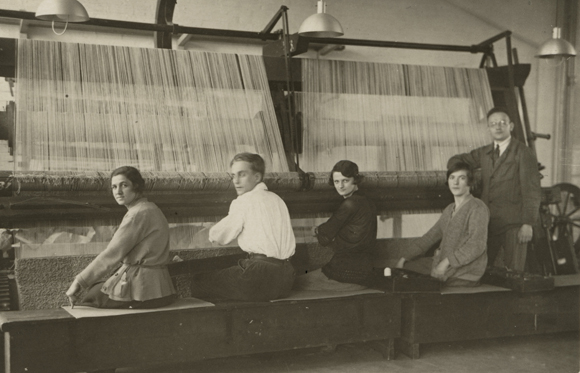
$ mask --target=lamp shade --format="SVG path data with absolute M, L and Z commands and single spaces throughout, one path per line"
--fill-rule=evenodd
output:
M 35 16 L 40 19 L 50 21 L 75 22 L 85 22 L 89 20 L 88 14 L 84 6 L 76 0 L 44 0 L 37 9 Z
M 337 19 L 330 15 L 325 13 L 326 4 L 322 0 L 318 2 L 318 13 L 312 15 L 305 19 L 301 25 L 298 32 L 300 35 L 310 37 L 336 37 L 341 36 L 344 34 L 342 26 Z
M 560 34 L 560 28 L 556 27 L 553 30 L 553 38 L 542 44 L 538 51 L 536 57 L 541 58 L 572 57 L 576 56 L 576 50 L 567 40 L 561 39 Z

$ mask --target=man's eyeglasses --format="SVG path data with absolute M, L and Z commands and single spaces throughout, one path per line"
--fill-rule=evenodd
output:
M 500 127 L 504 128 L 508 126 L 508 124 L 510 123 L 503 120 L 501 121 L 497 121 L 488 123 L 488 126 L 491 127 Z

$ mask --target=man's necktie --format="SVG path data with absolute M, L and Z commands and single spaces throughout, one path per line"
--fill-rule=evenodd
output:
M 499 145 L 496 145 L 495 149 L 494 150 L 492 158 L 494 166 L 495 166 L 495 164 L 499 158 L 500 156 L 500 150 Z

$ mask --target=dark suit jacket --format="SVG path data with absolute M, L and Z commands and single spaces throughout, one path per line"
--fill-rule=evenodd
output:
M 474 169 L 481 168 L 482 184 L 482 193 L 481 198 L 490 209 L 490 218 L 489 235 L 504 233 L 507 229 L 527 224 L 534 226 L 538 222 L 541 197 L 540 176 L 536 157 L 531 149 L 521 142 L 512 137 L 508 146 L 494 166 L 492 161 L 493 143 L 476 149 L 470 152 L 453 156 L 448 163 L 448 167 L 457 162 L 462 161 L 471 165 Z

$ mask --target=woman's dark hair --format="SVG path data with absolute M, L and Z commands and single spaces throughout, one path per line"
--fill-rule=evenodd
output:
M 138 169 L 131 166 L 122 166 L 112 171 L 110 177 L 110 181 L 115 176 L 119 175 L 123 175 L 132 182 L 134 191 L 137 193 L 143 193 L 145 184 L 144 180 Z
M 452 164 L 447 171 L 447 179 L 446 184 L 451 174 L 458 171 L 464 170 L 466 171 L 467 179 L 467 185 L 471 187 L 474 186 L 474 176 L 473 171 L 470 165 L 464 162 L 458 162 L 453 164 Z
M 260 174 L 263 180 L 265 173 L 265 163 L 263 159 L 260 155 L 246 152 L 242 153 L 236 154 L 230 163 L 230 168 L 234 162 L 240 161 L 244 161 L 249 163 L 252 170 Z
M 333 173 L 336 172 L 340 172 L 343 176 L 348 177 L 354 177 L 354 184 L 358 184 L 363 181 L 364 176 L 359 174 L 359 170 L 357 164 L 351 161 L 345 160 L 341 160 L 335 164 L 333 168 L 330 173 L 328 182 L 330 186 L 334 186 Z

